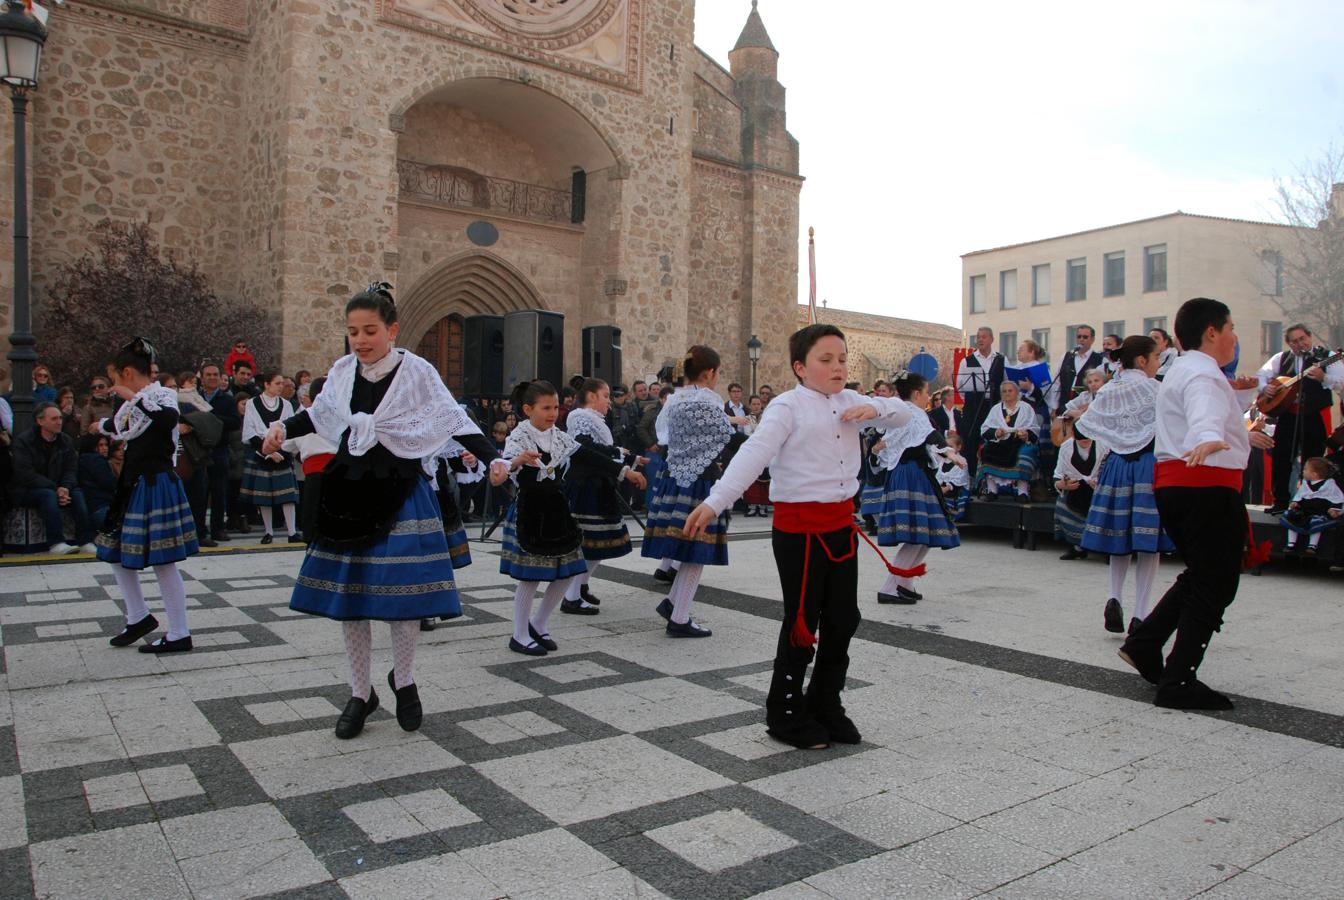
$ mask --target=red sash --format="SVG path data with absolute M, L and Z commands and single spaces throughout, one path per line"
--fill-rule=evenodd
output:
M 305 475 L 310 475 L 320 473 L 324 470 L 327 464 L 334 458 L 335 454 L 316 454 L 303 461 L 302 465 L 302 469 Z
M 1158 489 L 1174 487 L 1202 488 L 1221 487 L 1240 491 L 1242 487 L 1242 471 L 1205 465 L 1190 466 L 1183 459 L 1159 461 L 1155 467 L 1154 488 Z M 1269 560 L 1271 544 L 1268 540 L 1257 544 L 1248 513 L 1244 512 L 1246 529 L 1246 541 L 1243 552 L 1242 569 L 1257 568 Z

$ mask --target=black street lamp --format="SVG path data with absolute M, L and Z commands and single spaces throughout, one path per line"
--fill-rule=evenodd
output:
M 14 261 L 13 332 L 9 338 L 12 348 L 9 354 L 13 390 L 11 402 L 14 415 L 14 434 L 20 434 L 32 425 L 33 402 L 32 373 L 36 362 L 35 339 L 31 329 L 28 216 L 26 173 L 26 122 L 28 91 L 37 86 L 40 60 L 47 33 L 46 27 L 26 10 L 22 0 L 7 0 L 4 11 L 0 15 L 0 81 L 10 86 L 14 117 Z
M 752 367 L 751 393 L 754 395 L 757 390 L 757 366 L 760 358 L 762 343 L 754 333 L 746 344 L 749 359 Z

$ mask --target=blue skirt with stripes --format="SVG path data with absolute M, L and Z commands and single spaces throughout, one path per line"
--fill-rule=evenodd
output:
M 881 511 L 877 518 L 877 537 L 879 545 L 886 546 L 908 543 L 946 549 L 959 547 L 959 537 L 956 527 L 947 519 L 926 470 L 916 461 L 899 463 L 889 474 L 882 494 Z
M 621 515 L 615 493 L 617 489 L 608 479 L 598 478 L 568 479 L 563 488 L 573 516 L 583 535 L 582 550 L 584 559 L 598 561 L 612 559 L 628 555 L 632 549 L 630 535 Z
M 277 507 L 286 504 L 296 504 L 299 500 L 297 483 L 292 464 L 278 465 L 263 461 L 250 452 L 244 463 L 243 477 L 239 493 L 240 500 L 259 507 Z
M 174 472 L 163 472 L 153 477 L 140 476 L 122 512 L 120 526 L 115 531 L 98 534 L 95 539 L 96 555 L 99 560 L 131 569 L 141 570 L 153 566 L 179 562 L 199 551 L 196 527 L 182 483 Z
M 1087 524 L 1085 517 L 1069 507 L 1066 501 L 1066 494 L 1062 493 L 1056 499 L 1054 518 L 1054 534 L 1056 538 L 1076 546 L 1082 541 L 1084 531 Z
M 865 483 L 862 488 L 860 496 L 860 515 L 876 517 L 882 513 L 882 500 L 886 484 L 876 485 Z
M 1175 545 L 1162 529 L 1153 489 L 1155 457 L 1151 451 L 1129 461 L 1119 454 L 1112 454 L 1104 461 L 1087 519 L 1080 546 L 1086 550 L 1113 555 L 1125 555 L 1135 552 L 1174 552 Z
M 455 585 L 451 555 L 444 532 L 439 504 L 427 480 L 420 479 L 399 511 L 389 535 L 371 545 L 354 548 L 335 548 L 316 542 L 308 546 L 290 602 L 290 609 L 338 620 L 373 620 L 394 621 L 438 617 L 449 618 L 461 615 L 460 599 Z
M 451 533 L 445 533 L 451 561 L 453 569 L 462 569 L 472 564 L 468 535 L 464 526 L 461 526 Z
M 711 481 L 700 479 L 683 489 L 672 476 L 663 476 L 658 480 L 653 500 L 649 507 L 647 525 L 641 551 L 642 557 L 657 559 L 668 558 L 682 562 L 706 565 L 728 565 L 727 533 L 729 519 L 727 509 L 711 523 L 703 534 L 692 540 L 685 539 L 682 530 L 692 510 L 708 496 L 715 484 Z
M 961 522 L 965 517 L 968 504 L 969 493 L 966 488 L 959 486 L 954 486 L 953 492 L 943 494 L 945 502 L 954 522 Z
M 502 547 L 500 558 L 500 573 L 521 581 L 541 581 L 550 582 L 564 579 L 586 572 L 587 566 L 581 545 L 563 556 L 542 556 L 530 554 L 521 547 L 517 537 L 517 524 L 518 506 L 516 500 L 510 506 L 504 524 Z
M 1307 523 L 1291 521 L 1286 514 L 1280 517 L 1280 522 L 1288 531 L 1300 534 L 1313 535 L 1339 526 L 1344 518 L 1332 518 L 1328 516 L 1311 516 Z

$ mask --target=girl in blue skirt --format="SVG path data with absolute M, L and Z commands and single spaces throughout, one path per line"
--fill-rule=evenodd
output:
M 125 442 L 125 456 L 114 497 L 95 541 L 97 559 L 110 563 L 125 604 L 126 627 L 109 641 L 115 647 L 129 646 L 159 626 L 147 608 L 137 571 L 152 567 L 160 589 L 169 626 L 166 635 L 139 648 L 141 652 L 158 654 L 191 651 L 192 643 L 187 622 L 185 586 L 175 564 L 199 551 L 196 528 L 182 483 L 174 471 L 179 415 L 176 393 L 149 379 L 156 352 L 148 342 L 139 337 L 118 352 L 109 370 L 115 393 L 124 401 L 113 416 L 100 421 L 99 430 L 114 440 Z
M 1080 546 L 1105 451 L 1089 438 L 1076 434 L 1063 442 L 1059 449 L 1054 475 L 1057 496 L 1054 519 L 1054 533 L 1056 538 L 1065 541 L 1070 547 L 1059 559 L 1066 560 L 1086 559 L 1087 553 Z
M 564 489 L 572 513 L 582 533 L 582 549 L 588 570 L 572 579 L 560 608 L 562 613 L 589 614 L 587 610 L 598 606 L 600 601 L 589 589 L 591 576 L 602 560 L 618 558 L 632 552 L 630 537 L 623 520 L 617 481 L 607 472 L 590 465 L 584 456 L 574 456 L 566 478 Z M 590 447 L 623 466 L 636 466 L 647 461 L 617 446 L 605 419 L 610 407 L 610 387 L 601 379 L 586 379 L 577 389 L 575 406 L 566 418 L 566 430 L 579 444 Z M 640 474 L 634 483 L 642 488 L 645 482 Z
M 746 440 L 732 426 L 747 424 L 747 418 L 729 418 L 715 389 L 719 379 L 721 361 L 718 353 L 705 345 L 691 346 L 682 365 L 688 386 L 678 389 L 666 402 L 658 418 L 666 430 L 668 450 L 667 469 L 655 484 L 641 554 L 645 558 L 674 560 L 681 563 L 668 598 L 658 605 L 657 612 L 667 620 L 666 633 L 674 637 L 708 637 L 712 631 L 692 621 L 691 607 L 705 565 L 728 565 L 727 541 L 728 509 L 716 517 L 703 532 L 690 539 L 682 532 L 688 516 L 709 494 L 722 471 L 719 458 L 736 436 L 739 442 Z
M 468 567 L 472 562 L 468 537 L 463 519 L 460 484 L 484 477 L 484 466 L 456 440 L 450 439 L 436 458 L 435 487 L 452 566 L 455 571 Z M 420 631 L 432 631 L 435 627 L 435 618 L 422 618 L 420 625 Z
M 569 434 L 555 427 L 559 412 L 558 392 L 546 381 L 519 383 L 512 395 L 512 403 L 524 416 L 508 437 L 503 455 L 491 465 L 491 482 L 498 486 L 512 476 L 518 491 L 505 519 L 500 572 L 519 581 L 515 595 L 514 630 L 507 647 L 512 651 L 537 657 L 559 648 L 548 632 L 549 618 L 562 601 L 573 577 L 587 571 L 582 545 L 583 535 L 570 511 L 561 480 L 567 466 L 581 458 L 584 465 L 615 478 L 625 478 L 638 485 L 644 477 L 594 448 L 577 443 Z M 536 616 L 532 614 L 533 600 L 541 582 L 550 582 Z M 597 614 L 597 608 L 590 606 L 585 614 Z
M 295 413 L 295 408 L 280 395 L 284 385 L 284 376 L 278 372 L 267 372 L 262 377 L 263 392 L 248 403 L 242 426 L 242 440 L 253 450 L 245 457 L 240 499 L 257 507 L 262 519 L 264 534 L 260 543 L 270 545 L 273 540 L 273 512 L 276 507 L 281 509 L 286 526 L 289 543 L 300 543 L 302 539 L 297 532 L 296 507 L 299 497 L 292 456 L 282 450 L 262 455 L 261 450 L 268 429 L 275 423 L 285 420 Z
M 381 282 L 354 296 L 346 306 L 347 336 L 351 353 L 333 363 L 323 390 L 308 409 L 270 427 L 261 452 L 275 451 L 284 439 L 317 431 L 339 447 L 323 472 L 313 541 L 308 545 L 289 607 L 342 622 L 350 672 L 351 697 L 336 724 L 337 738 L 354 738 L 380 703 L 371 683 L 371 619 L 390 622 L 394 664 L 386 679 L 397 699 L 397 722 L 406 731 L 418 729 L 423 713 L 412 673 L 420 619 L 457 616 L 461 609 L 440 509 L 430 482 L 435 458 L 449 437 L 480 457 L 494 458 L 493 448 L 447 390 L 436 368 L 416 355 L 395 347 L 398 314 L 388 285 Z
M 1288 531 L 1284 554 L 1295 552 L 1301 535 L 1308 535 L 1308 546 L 1305 551 L 1308 556 L 1315 557 L 1321 536 L 1325 531 L 1338 527 L 1344 519 L 1344 494 L 1332 476 L 1332 465 L 1323 457 L 1314 457 L 1306 460 L 1302 467 L 1302 481 L 1287 511 L 1279 520 Z
M 877 521 L 878 544 L 882 546 L 900 545 L 892 560 L 893 567 L 911 572 L 920 570 L 930 548 L 950 549 L 959 546 L 959 535 L 948 514 L 935 478 L 933 462 L 946 457 L 955 464 L 965 465 L 964 459 L 948 449 L 943 438 L 929 420 L 926 410 L 929 400 L 926 379 L 914 373 L 899 372 L 894 379 L 896 393 L 910 411 L 910 420 L 898 428 L 888 428 L 879 447 L 879 465 L 887 474 Z M 923 597 L 914 590 L 914 576 L 891 573 L 878 594 L 879 603 L 913 604 Z
M 1083 550 L 1109 554 L 1110 595 L 1104 608 L 1104 628 L 1114 634 L 1126 631 L 1120 599 L 1132 554 L 1137 554 L 1134 615 L 1129 626 L 1130 632 L 1147 616 L 1161 552 L 1174 552 L 1175 546 L 1163 532 L 1153 491 L 1155 461 L 1156 401 L 1159 385 L 1154 376 L 1161 362 L 1154 340 L 1144 334 L 1127 337 L 1112 357 L 1122 368 L 1099 392 L 1077 422 L 1075 433 L 1096 440 L 1109 452 L 1101 468 L 1080 545 Z

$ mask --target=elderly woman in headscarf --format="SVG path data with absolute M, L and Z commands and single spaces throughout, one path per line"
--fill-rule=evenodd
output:
M 1000 387 L 1001 401 L 990 408 L 981 430 L 980 464 L 976 474 L 976 491 L 989 500 L 1006 493 L 1022 503 L 1029 499 L 1031 483 L 1035 480 L 1039 467 L 1038 437 L 1037 430 L 1039 424 L 1031 406 L 1022 400 L 1020 388 L 1015 382 L 1005 380 Z

